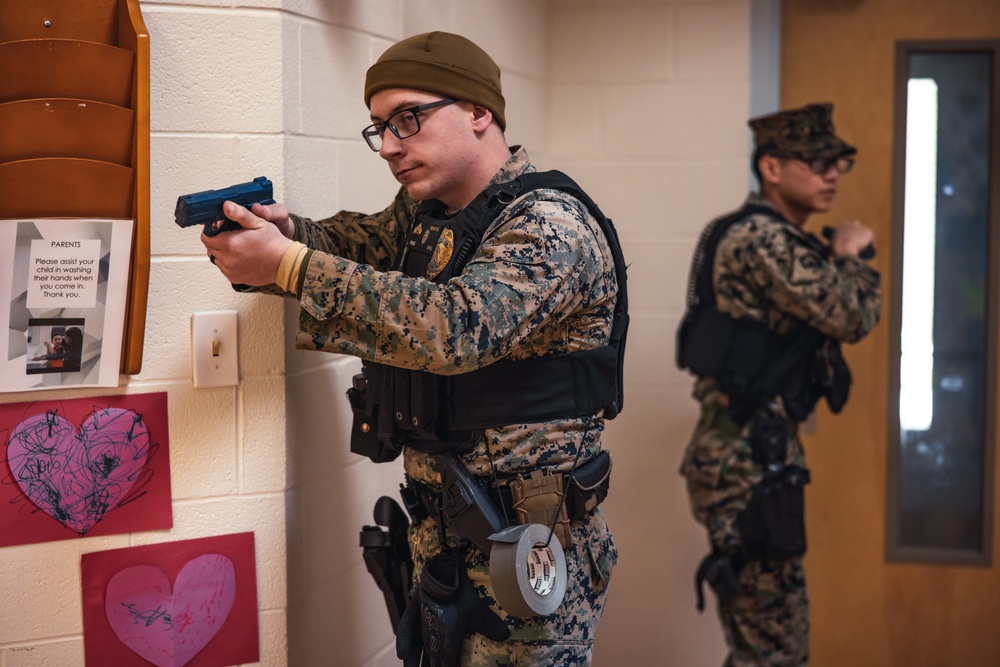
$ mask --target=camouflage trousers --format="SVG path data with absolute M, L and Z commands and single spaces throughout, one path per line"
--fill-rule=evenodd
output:
M 724 667 L 799 667 L 808 664 L 809 644 L 809 607 L 802 558 L 780 561 L 750 561 L 739 573 L 739 592 L 719 607 L 718 611 L 729 651 Z M 706 527 L 713 548 L 727 554 L 737 553 L 741 544 L 736 520 L 747 506 L 755 486 L 763 477 L 761 466 L 752 460 L 752 450 L 748 437 L 749 426 L 741 430 L 716 414 L 702 419 L 687 449 L 681 471 L 686 479 L 692 512 L 697 520 Z M 789 440 L 786 463 L 804 466 L 801 445 L 795 437 Z
M 808 603 L 801 557 L 782 561 L 757 561 L 748 563 L 742 570 L 739 578 L 740 592 L 717 609 L 730 652 L 723 667 L 800 667 L 808 664 L 809 642 L 809 624 Z
M 488 558 L 473 546 L 468 549 L 466 560 L 467 571 L 479 595 L 506 623 L 511 632 L 510 638 L 503 642 L 496 642 L 474 633 L 467 637 L 463 646 L 461 663 L 462 667 L 589 666 L 592 659 L 594 637 L 605 605 L 611 573 L 618 560 L 618 552 L 600 507 L 585 517 L 570 524 L 574 544 L 565 551 L 568 573 L 567 590 L 562 604 L 556 612 L 548 616 L 521 618 L 508 615 L 494 598 L 489 575 Z M 410 536 L 415 578 L 419 578 L 424 562 L 441 550 L 436 523 L 432 517 L 410 528 Z

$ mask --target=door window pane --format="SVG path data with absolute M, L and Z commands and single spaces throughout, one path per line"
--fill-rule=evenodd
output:
M 898 379 L 898 439 L 889 446 L 898 448 L 890 475 L 897 477 L 890 485 L 894 548 L 980 553 L 984 550 L 985 466 L 987 448 L 993 448 L 991 320 L 996 304 L 990 300 L 990 183 L 993 52 L 979 52 L 908 52 L 905 86 L 905 148 L 902 206 L 902 266 L 895 284 L 900 285 Z

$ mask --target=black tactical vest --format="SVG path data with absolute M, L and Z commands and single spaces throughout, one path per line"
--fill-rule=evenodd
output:
M 491 186 L 452 219 L 445 216 L 445 205 L 435 200 L 421 203 L 399 250 L 397 268 L 407 276 L 428 277 L 440 285 L 460 274 L 481 243 L 488 228 L 514 199 L 535 189 L 555 189 L 569 193 L 587 206 L 605 235 L 614 260 L 618 289 L 609 344 L 595 349 L 515 361 L 500 361 L 467 373 L 446 376 L 365 361 L 348 394 L 354 413 L 351 450 L 379 462 L 395 460 L 404 445 L 429 453 L 467 450 L 480 439 L 483 429 L 515 423 L 533 423 L 562 418 L 580 418 L 600 413 L 612 420 L 623 406 L 622 370 L 628 321 L 625 263 L 615 229 L 592 200 L 564 173 L 552 171 L 524 174 L 510 182 Z
M 718 244 L 732 225 L 753 214 L 763 214 L 780 223 L 791 225 L 771 207 L 749 204 L 732 214 L 716 219 L 705 228 L 696 247 L 689 277 L 686 311 L 677 332 L 676 365 L 698 376 L 714 378 L 720 389 L 730 397 L 729 416 L 739 424 L 745 423 L 756 409 L 777 396 L 781 396 L 788 415 L 796 421 L 805 420 L 820 397 L 825 397 L 832 411 L 839 412 L 847 400 L 852 377 L 841 354 L 840 343 L 801 321 L 784 336 L 773 332 L 764 323 L 748 318 L 735 319 L 717 310 L 713 281 L 713 263 Z M 828 257 L 828 248 L 817 238 L 809 234 L 806 239 L 822 257 Z

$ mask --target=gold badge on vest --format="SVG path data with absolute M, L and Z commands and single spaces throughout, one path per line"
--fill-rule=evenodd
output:
M 451 229 L 445 228 L 440 234 L 429 263 L 427 270 L 427 276 L 432 279 L 436 278 L 444 269 L 448 264 L 452 257 L 454 250 L 454 235 Z

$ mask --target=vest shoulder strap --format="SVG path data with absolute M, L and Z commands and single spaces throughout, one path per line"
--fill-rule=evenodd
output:
M 720 241 L 733 225 L 752 215 L 766 215 L 776 221 L 786 221 L 777 211 L 767 206 L 756 204 L 747 204 L 738 210 L 716 219 L 706 226 L 698 240 L 693 257 L 689 276 L 687 302 L 689 308 L 696 304 L 710 304 L 714 306 L 715 300 L 712 276 L 712 270 L 716 250 Z
M 614 263 L 618 290 L 609 345 L 617 352 L 616 385 L 616 396 L 614 401 L 605 408 L 605 418 L 612 419 L 622 410 L 624 399 L 624 387 L 623 374 L 625 347 L 629 320 L 628 308 L 627 267 L 617 232 L 612 222 L 600 209 L 590 196 L 569 176 L 557 170 L 542 172 L 532 172 L 519 177 L 526 190 L 543 189 L 553 189 L 566 192 L 584 204 L 597 221 L 607 241 Z

